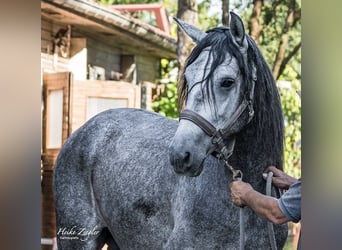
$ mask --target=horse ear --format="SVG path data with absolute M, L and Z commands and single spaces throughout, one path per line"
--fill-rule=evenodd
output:
M 182 29 L 196 44 L 200 42 L 207 34 L 204 32 L 203 32 L 197 28 L 191 25 L 186 23 L 180 19 L 175 17 L 174 18 L 174 19 L 177 23 Z
M 245 31 L 243 22 L 239 16 L 233 12 L 230 12 L 230 29 L 233 36 L 235 40 L 240 47 L 242 47 L 246 46 L 245 40 L 246 41 L 245 35 Z

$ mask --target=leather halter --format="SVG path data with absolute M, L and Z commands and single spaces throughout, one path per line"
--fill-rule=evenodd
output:
M 218 129 L 207 120 L 203 117 L 197 113 L 191 110 L 187 109 L 183 110 L 180 114 L 179 119 L 183 119 L 188 120 L 192 122 L 202 129 L 209 137 L 212 137 L 212 142 L 215 146 L 209 150 L 208 154 L 212 154 L 219 159 L 225 160 L 227 164 L 228 158 L 232 155 L 234 148 L 235 138 L 232 134 L 232 130 L 233 126 L 239 118 L 245 111 L 248 107 L 248 119 L 247 124 L 251 121 L 254 115 L 253 103 L 254 89 L 255 82 L 252 80 L 252 87 L 248 98 L 245 97 L 242 102 L 234 113 L 230 119 L 225 122 L 223 128 Z M 224 142 L 224 139 L 232 138 L 230 145 L 226 145 Z

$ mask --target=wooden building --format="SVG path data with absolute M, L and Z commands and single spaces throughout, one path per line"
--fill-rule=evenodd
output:
M 67 1 L 57 0 L 41 0 L 41 44 L 42 102 L 42 178 L 41 182 L 42 190 L 42 221 L 41 232 L 42 238 L 50 239 L 56 236 L 55 215 L 52 192 L 52 173 L 55 160 L 62 145 L 69 135 L 91 117 L 99 112 L 109 108 L 122 107 L 132 107 L 150 109 L 152 99 L 157 87 L 156 81 L 160 78 L 160 58 L 176 59 L 176 40 L 168 34 L 164 24 L 163 29 L 149 25 L 122 13 L 113 8 L 90 1 L 82 0 Z M 42 249 L 52 249 L 47 245 L 42 245 Z

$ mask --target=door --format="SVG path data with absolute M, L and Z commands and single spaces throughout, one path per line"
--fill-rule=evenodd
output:
M 69 109 L 70 105 L 69 100 L 70 92 L 71 72 L 64 72 L 60 73 L 43 74 L 43 91 L 42 140 L 42 164 L 41 195 L 41 209 L 42 213 L 41 238 L 53 238 L 56 234 L 55 212 L 52 187 L 52 178 L 53 168 L 60 149 L 70 133 L 69 128 Z M 51 246 L 42 246 L 42 249 L 51 249 Z

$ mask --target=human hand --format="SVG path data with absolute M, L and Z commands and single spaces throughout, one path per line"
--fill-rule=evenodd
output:
M 264 171 L 263 176 L 263 177 L 266 181 L 267 177 L 267 173 L 272 172 L 273 172 L 272 182 L 274 186 L 275 186 L 279 188 L 287 190 L 291 185 L 297 181 L 297 179 L 291 176 L 286 174 L 282 171 L 273 166 L 270 166 Z
M 237 206 L 242 207 L 245 205 L 247 205 L 247 201 L 248 202 L 246 198 L 247 197 L 247 193 L 254 190 L 250 184 L 242 181 L 232 181 L 229 185 L 229 186 L 231 197 L 232 202 Z

